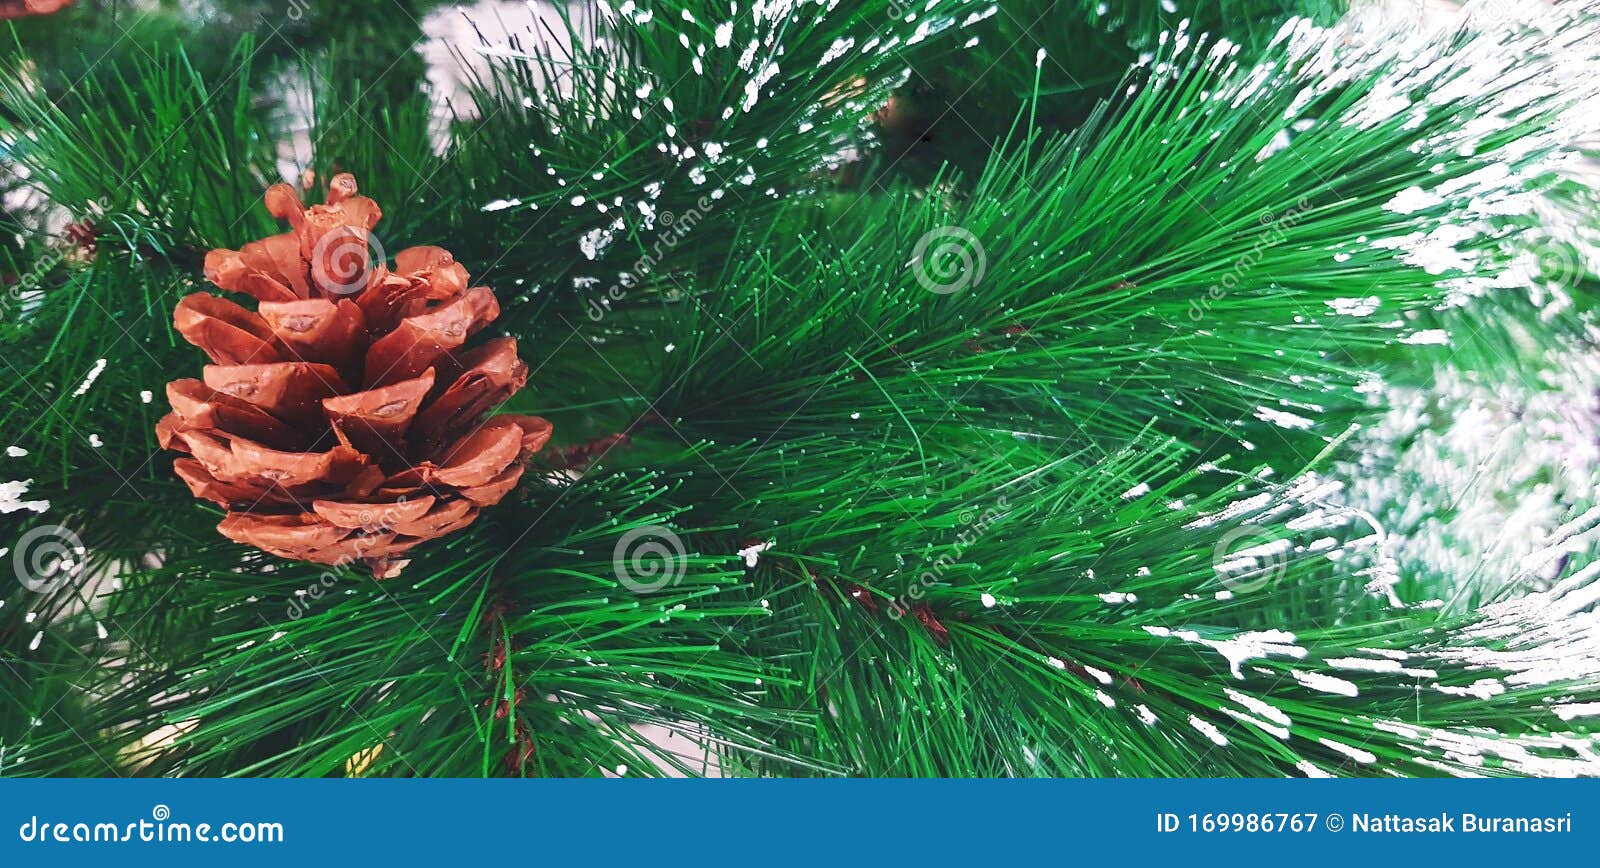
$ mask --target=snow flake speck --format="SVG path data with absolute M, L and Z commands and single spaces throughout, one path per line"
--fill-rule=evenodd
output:
M 81 396 L 87 392 L 103 372 L 107 365 L 107 359 L 101 357 L 95 363 L 84 379 L 73 393 L 73 397 Z
M 855 41 L 853 37 L 841 37 L 835 39 L 818 62 L 819 66 L 828 64 L 849 52 L 854 47 Z
M 1288 430 L 1306 430 L 1313 426 L 1313 420 L 1291 413 L 1267 407 L 1258 407 L 1255 413 L 1255 418 Z
M 1229 741 L 1214 724 L 1204 720 L 1192 714 L 1187 718 L 1191 726 L 1218 746 L 1227 746 Z
M 1345 297 L 1326 300 L 1325 304 L 1336 314 L 1357 317 L 1366 317 L 1377 311 L 1381 303 L 1380 299 L 1376 295 L 1366 297 Z
M 595 260 L 598 256 L 610 243 L 613 237 L 612 233 L 603 228 L 595 228 L 585 233 L 579 240 L 580 251 L 590 260 Z
M 1352 682 L 1322 673 L 1296 669 L 1291 673 L 1296 681 L 1313 690 L 1326 693 L 1351 697 L 1359 696 L 1359 687 Z
M 1371 765 L 1377 762 L 1377 758 L 1375 754 L 1337 741 L 1325 738 L 1318 738 L 1319 743 L 1360 763 Z
M 21 510 L 27 510 L 42 513 L 49 509 L 50 501 L 45 500 L 24 501 L 22 497 L 27 491 L 32 479 L 0 482 L 0 515 Z
M 1308 778 L 1331 778 L 1332 775 L 1316 766 L 1308 761 L 1303 760 L 1296 763 L 1296 768 L 1302 772 Z
M 1443 204 L 1443 199 L 1436 194 L 1425 190 L 1418 186 L 1412 186 L 1395 195 L 1384 207 L 1387 210 L 1401 214 L 1410 214 Z
M 773 547 L 774 543 L 770 541 L 762 541 L 740 549 L 736 554 L 743 559 L 744 564 L 747 569 L 753 569 L 758 565 L 760 554 Z
M 1401 343 L 1413 345 L 1443 345 L 1448 343 L 1449 339 L 1448 331 L 1441 329 L 1427 329 L 1418 331 L 1401 338 Z

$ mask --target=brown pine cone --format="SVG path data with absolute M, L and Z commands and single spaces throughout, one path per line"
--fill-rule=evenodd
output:
M 464 343 L 500 314 L 495 295 L 486 287 L 468 287 L 468 272 L 440 247 L 416 247 L 401 251 L 390 270 L 370 233 L 382 215 L 377 203 L 359 195 L 351 174 L 333 178 L 325 205 L 303 206 L 290 185 L 276 184 L 263 197 L 271 214 L 290 223 L 292 231 L 246 244 L 241 250 L 214 249 L 206 257 L 205 274 L 218 287 L 259 299 L 256 312 L 207 293 L 193 293 L 180 301 L 174 314 L 178 333 L 211 357 L 202 379 L 182 379 L 167 385 L 172 411 L 156 427 L 161 447 L 189 453 L 173 467 L 196 495 L 229 510 L 218 529 L 224 536 L 286 558 L 329 564 L 363 562 L 380 578 L 393 577 L 406 564 L 399 557 L 420 543 L 461 529 L 517 486 L 527 458 L 549 441 L 551 425 L 541 417 L 485 414 L 524 386 L 528 374 L 511 338 L 495 338 L 469 351 Z

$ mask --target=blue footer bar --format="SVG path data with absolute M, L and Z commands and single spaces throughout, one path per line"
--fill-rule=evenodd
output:
M 310 859 L 318 865 L 343 857 L 415 864 L 440 857 L 514 865 L 578 859 L 590 864 L 840 864 L 1028 858 L 1069 865 L 1115 860 L 1143 865 L 1174 858 L 1190 864 L 1290 856 L 1299 864 L 1340 864 L 1369 855 L 1390 861 L 1410 855 L 1471 865 L 1568 855 L 1591 861 L 1600 843 L 1600 782 L 1565 780 L 1256 781 L 1250 780 L 1103 781 L 711 780 L 477 781 L 447 780 L 0 780 L 0 865 L 143 864 L 281 864 L 284 859 Z

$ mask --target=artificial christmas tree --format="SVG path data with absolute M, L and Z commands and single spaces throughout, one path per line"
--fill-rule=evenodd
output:
M 1528 340 L 1483 325 L 1522 318 L 1578 353 L 1594 333 L 1593 200 L 1579 193 L 1586 147 L 1569 125 L 1594 90 L 1599 10 L 1590 2 L 1372 37 L 1324 1 L 1178 0 L 1124 13 L 1093 2 L 585 2 L 536 20 L 522 3 L 470 15 L 465 73 L 416 69 L 408 38 L 345 45 L 341 20 L 383 27 L 387 2 L 282 29 L 317 33 L 302 63 L 271 26 L 237 35 L 243 0 L 184 24 L 238 48 L 191 59 L 170 40 L 73 76 L 25 60 L 1 83 L 10 160 L 34 197 L 9 211 L 18 241 L 0 264 L 19 286 L 1 323 L 5 557 L 42 538 L 63 552 L 0 605 L 0 736 L 15 774 L 480 776 L 661 774 L 989 776 L 1569 775 L 1598 773 L 1600 508 L 1586 452 L 1526 476 L 1564 478 L 1490 582 L 1467 559 L 1416 559 L 1399 531 L 1475 498 L 1523 502 L 1508 480 L 1430 475 L 1427 502 L 1371 483 L 1374 419 L 1407 412 L 1392 389 L 1427 391 L 1446 362 L 1520 373 Z M 274 181 L 349 171 L 388 206 L 382 235 L 424 245 L 389 259 L 373 250 L 377 211 L 342 178 L 310 209 Z M 82 5 L 14 26 L 28 37 L 85 21 Z M 70 256 L 57 228 L 93 223 L 94 256 Z M 1543 264 L 1561 244 L 1577 252 L 1558 287 Z M 444 10 L 392 32 L 454 33 Z M 548 433 L 539 472 L 514 463 Z M 211 297 L 207 279 L 256 303 Z M 69 53 L 23 39 L 31 58 Z M 463 265 L 498 292 L 475 294 Z

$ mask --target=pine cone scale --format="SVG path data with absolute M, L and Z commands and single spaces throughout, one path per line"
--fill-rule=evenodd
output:
M 341 369 L 347 368 L 352 359 L 364 351 L 366 338 L 364 317 L 357 306 L 347 300 L 336 303 L 326 299 L 308 299 L 283 302 L 262 302 L 259 306 L 259 314 L 288 356 L 299 361 L 325 363 Z
M 294 361 L 264 364 L 224 365 L 206 366 L 203 371 L 204 385 L 221 393 L 241 399 L 290 424 L 309 427 L 321 418 L 320 403 L 323 399 L 350 391 L 336 369 L 325 364 Z
M 528 368 L 517 356 L 515 342 L 510 339 L 498 339 L 461 356 L 460 361 L 467 367 L 458 374 L 435 400 L 419 414 L 412 427 L 412 441 L 424 456 L 434 454 L 443 445 L 466 433 L 490 409 L 521 389 L 527 380 Z
M 270 213 L 289 222 L 292 231 L 206 255 L 205 274 L 219 288 L 257 299 L 256 311 L 202 292 L 182 298 L 173 316 L 178 333 L 212 359 L 200 379 L 175 380 L 166 390 L 173 409 L 156 427 L 161 447 L 189 454 L 174 461 L 174 470 L 195 495 L 229 510 L 217 530 L 228 538 L 286 558 L 324 563 L 364 562 L 379 579 L 398 574 L 405 554 L 422 542 L 463 529 L 513 490 L 525 474 L 525 461 L 548 443 L 552 426 L 538 416 L 485 415 L 525 385 L 528 373 L 512 338 L 499 338 L 469 350 L 466 343 L 499 316 L 499 304 L 489 287 L 468 287 L 468 272 L 440 247 L 415 247 L 398 252 L 393 271 L 370 255 L 368 241 L 382 213 L 375 201 L 358 195 L 354 178 L 341 174 L 330 185 L 326 204 L 304 207 L 289 185 L 275 185 L 263 196 Z
M 167 397 L 175 412 L 187 425 L 198 428 L 212 428 L 226 433 L 239 435 L 250 432 L 268 444 L 287 449 L 298 449 L 307 445 L 303 433 L 257 405 L 193 378 L 171 382 L 167 389 Z
M 384 515 L 379 517 L 372 504 L 358 503 L 346 501 L 316 500 L 312 502 L 313 510 L 333 524 L 342 527 L 378 527 L 380 517 L 398 523 L 408 523 L 417 521 L 431 509 L 437 499 L 431 495 L 423 495 L 416 498 L 383 505 Z
M 222 365 L 262 363 L 284 360 L 277 346 L 276 336 L 261 317 L 231 302 L 198 292 L 181 299 L 174 314 L 174 326 L 186 340 L 205 351 L 212 361 Z
M 521 452 L 523 441 L 523 428 L 513 419 L 498 417 L 491 420 L 466 438 L 453 444 L 439 460 L 429 479 L 455 488 L 474 487 L 484 485 L 504 472 Z M 432 462 L 424 462 L 425 467 Z
M 492 291 L 485 287 L 476 287 L 466 291 L 453 301 L 433 311 L 410 316 L 402 320 L 393 331 L 373 343 L 365 359 L 365 378 L 368 383 L 382 385 L 417 376 L 452 351 L 461 347 L 466 340 L 498 316 L 499 308 Z
M 383 462 L 392 456 L 403 460 L 406 435 L 424 400 L 434 384 L 434 371 L 430 368 L 416 378 L 366 391 L 325 398 L 321 402 L 328 419 L 359 448 Z

